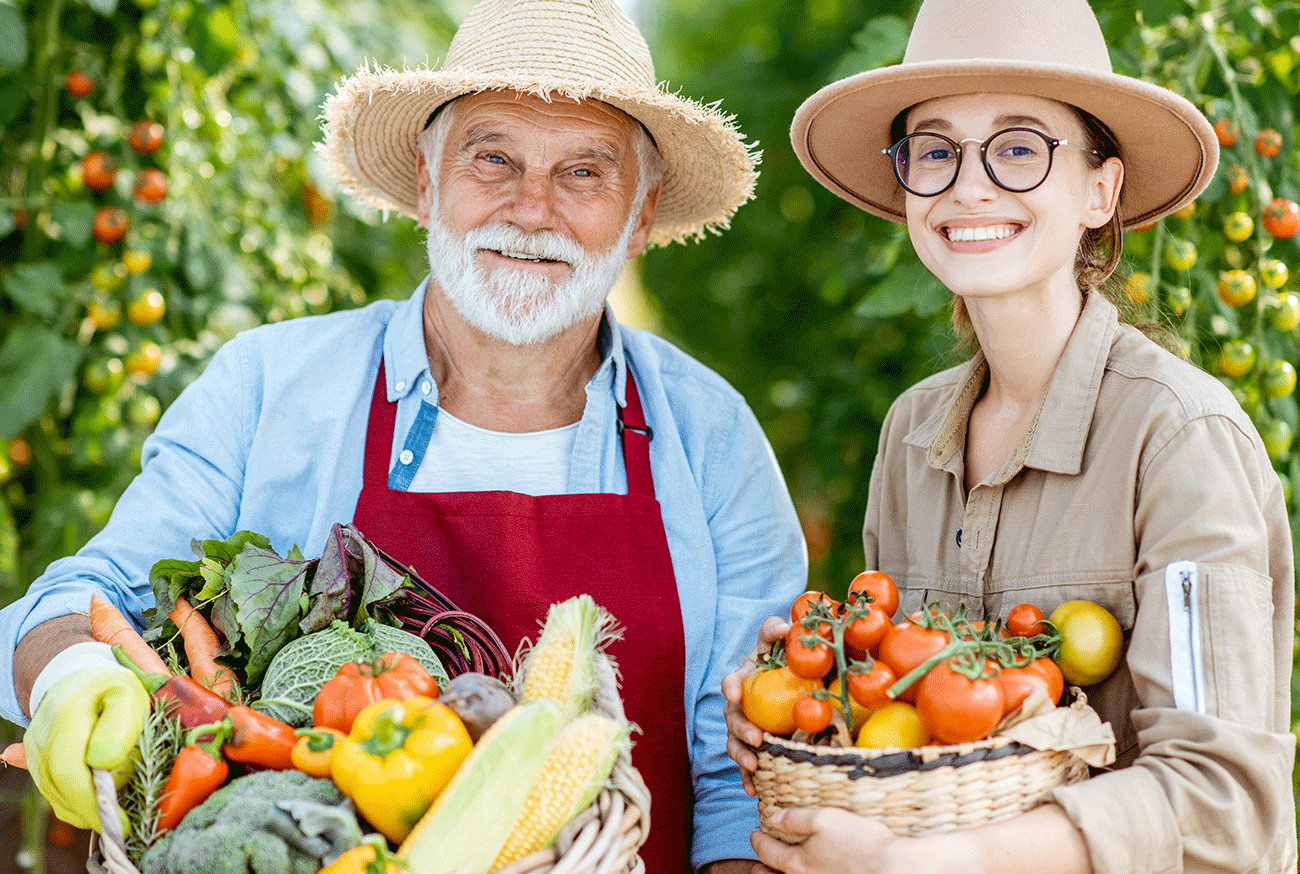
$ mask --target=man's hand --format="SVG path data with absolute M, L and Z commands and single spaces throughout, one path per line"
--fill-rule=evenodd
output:
M 741 702 L 745 680 L 754 670 L 759 656 L 771 650 L 776 641 L 783 639 L 791 626 L 784 618 L 774 616 L 767 619 L 760 629 L 757 644 L 740 668 L 723 677 L 722 691 L 728 703 L 724 707 L 724 715 L 728 730 L 727 753 L 739 766 L 745 791 L 752 797 L 756 794 L 753 779 L 753 773 L 759 763 L 753 749 L 762 743 L 763 731 L 745 718 L 741 708 Z
M 77 828 L 101 830 L 91 771 L 92 767 L 112 771 L 121 781 L 129 772 L 131 755 L 150 710 L 151 698 L 131 671 L 96 666 L 79 669 L 56 682 L 40 700 L 24 738 L 32 780 L 60 819 Z

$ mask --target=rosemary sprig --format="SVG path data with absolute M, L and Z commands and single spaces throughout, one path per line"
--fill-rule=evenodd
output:
M 120 803 L 130 819 L 131 827 L 125 838 L 127 853 L 137 863 L 147 848 L 161 836 L 157 830 L 158 804 L 174 761 L 184 742 L 185 729 L 171 713 L 172 707 L 154 706 L 143 727 L 136 753 L 136 765 L 133 775 L 119 793 Z

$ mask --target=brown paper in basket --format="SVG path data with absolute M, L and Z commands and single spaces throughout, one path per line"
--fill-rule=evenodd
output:
M 1048 699 L 1046 691 L 1041 687 L 1036 689 L 1018 710 L 1006 717 L 992 734 L 1009 737 L 1030 747 L 1041 750 L 1069 751 L 1094 768 L 1107 766 L 1115 760 L 1115 737 L 1110 723 L 1102 722 L 1098 714 L 1088 705 L 1086 695 L 1080 690 L 1074 687 L 1075 699 L 1069 706 L 1056 706 Z

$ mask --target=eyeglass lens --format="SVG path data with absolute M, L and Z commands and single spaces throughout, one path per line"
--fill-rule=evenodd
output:
M 1051 163 L 1051 143 L 1042 133 L 1030 130 L 1012 129 L 995 133 L 983 146 L 983 162 L 992 180 L 1002 188 L 1016 192 L 1028 191 L 1042 183 L 1048 174 Z M 899 142 L 894 152 L 894 166 L 900 182 L 912 193 L 922 196 L 935 196 L 954 184 L 961 164 L 963 148 L 954 141 L 942 135 L 922 132 L 909 135 Z

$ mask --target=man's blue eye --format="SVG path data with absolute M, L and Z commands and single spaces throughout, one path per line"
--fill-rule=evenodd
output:
M 940 147 L 936 147 L 928 150 L 918 156 L 919 160 L 924 161 L 937 162 L 952 160 L 952 150 Z
M 581 176 L 585 178 L 593 175 L 589 169 L 579 169 L 574 171 L 575 175 Z

